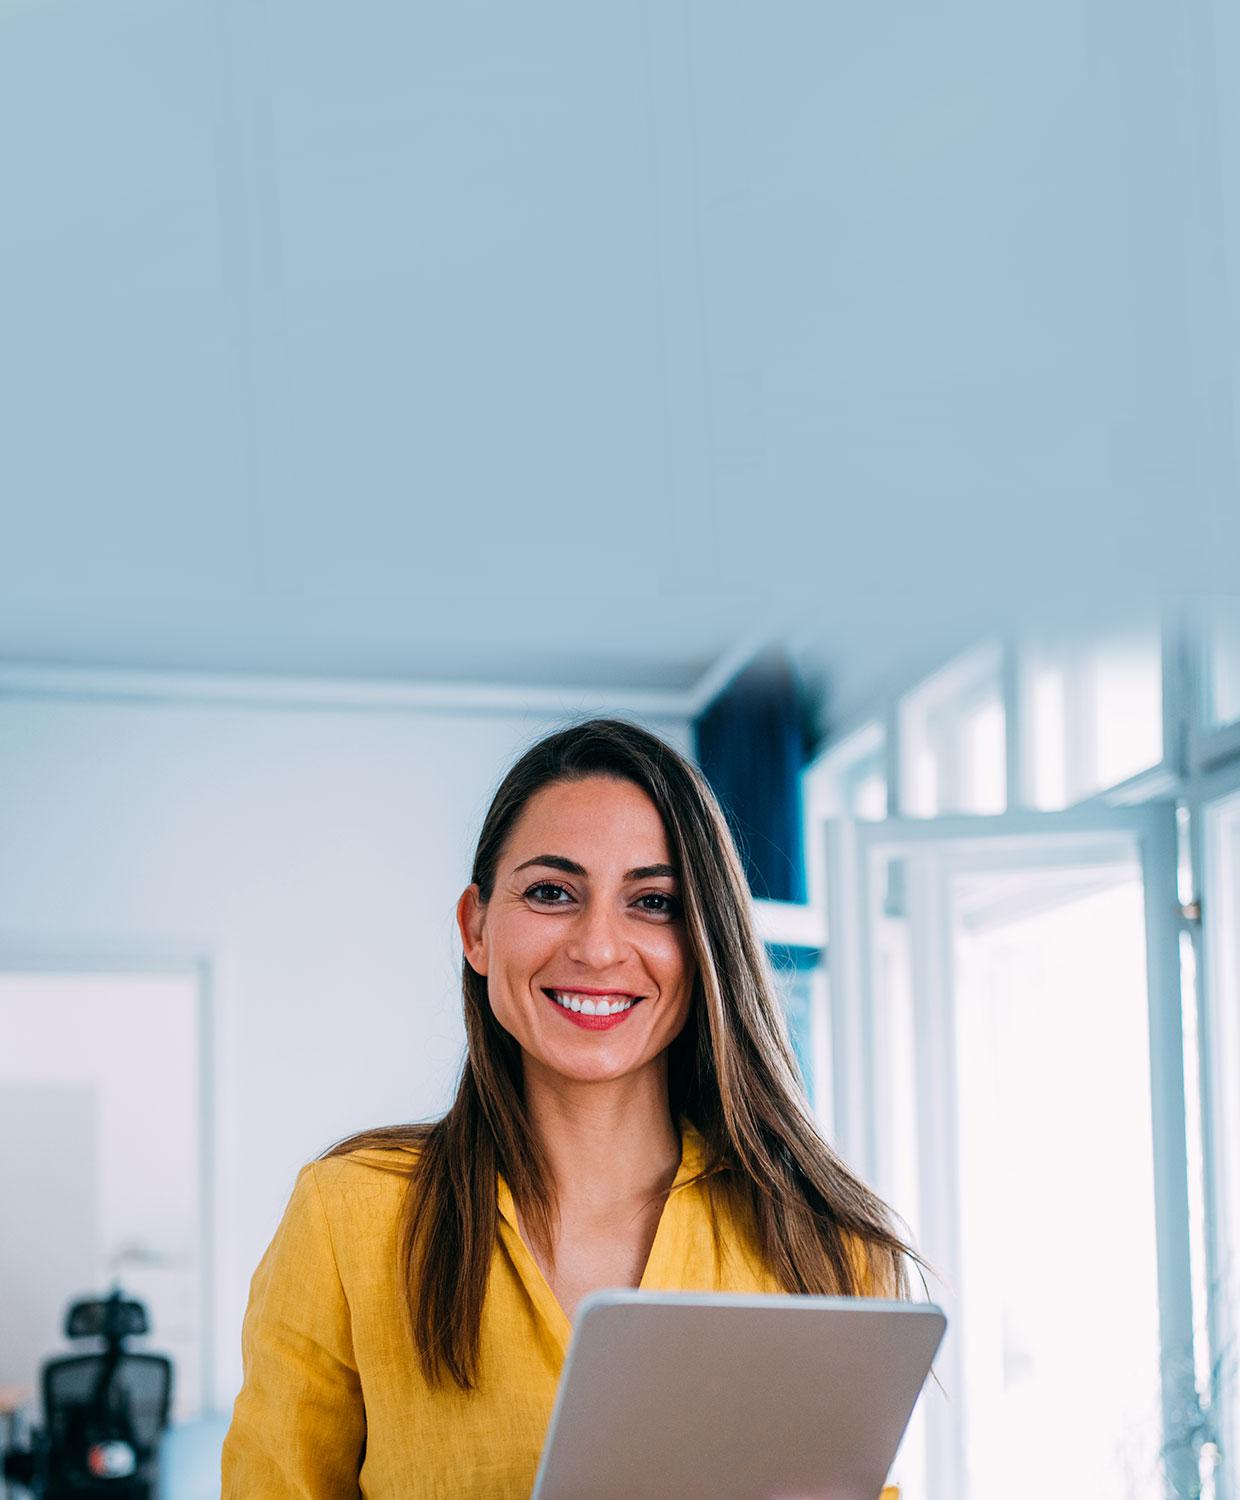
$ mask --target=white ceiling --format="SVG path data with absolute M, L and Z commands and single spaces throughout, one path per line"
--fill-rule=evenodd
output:
M 1197 583 L 1234 551 L 1220 328 L 1207 315 L 1220 280 L 1216 156 L 1194 66 L 1167 67 L 1185 40 L 1177 11 L 1104 0 L 1012 7 L 962 0 L 944 14 L 909 0 L 884 8 L 709 3 L 332 5 L 276 0 L 10 0 L 0 12 L 0 423 L 0 661 L 684 690 L 744 639 L 786 633 L 846 702 L 892 666 L 1052 592 Z M 1202 510 L 1188 534 L 1167 519 L 1188 495 Z

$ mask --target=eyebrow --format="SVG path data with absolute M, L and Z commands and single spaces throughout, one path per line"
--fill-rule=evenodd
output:
M 530 859 L 517 866 L 514 870 L 514 874 L 532 865 L 543 865 L 582 878 L 588 878 L 588 873 L 582 865 L 563 856 L 552 854 L 541 854 Z M 624 880 L 629 881 L 661 877 L 677 878 L 676 868 L 669 864 L 658 863 L 636 867 L 625 872 Z

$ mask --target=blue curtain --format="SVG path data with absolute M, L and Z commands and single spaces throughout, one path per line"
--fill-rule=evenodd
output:
M 757 658 L 731 681 L 694 723 L 696 759 L 721 802 L 742 853 L 751 890 L 755 897 L 800 903 L 806 899 L 800 779 L 810 748 L 807 707 L 799 680 L 786 653 L 776 647 Z

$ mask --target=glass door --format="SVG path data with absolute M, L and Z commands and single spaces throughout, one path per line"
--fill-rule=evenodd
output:
M 948 1315 L 949 1327 L 936 1369 L 944 1390 L 929 1384 L 892 1474 L 908 1500 L 1042 1500 L 1050 1494 L 1090 1496 L 1092 1500 L 1161 1500 L 1198 1495 L 1179 963 L 1175 808 L 1160 804 L 1120 810 L 1081 810 L 828 825 L 829 939 L 837 1138 L 841 1150 L 906 1221 L 917 1249 L 939 1273 L 927 1289 Z

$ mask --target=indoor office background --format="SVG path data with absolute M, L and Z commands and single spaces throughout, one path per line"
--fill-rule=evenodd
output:
M 59 1351 L 66 1303 L 117 1283 L 143 1300 L 177 1375 L 165 1500 L 218 1494 L 218 1449 L 240 1378 L 240 1326 L 251 1276 L 304 1161 L 364 1125 L 429 1117 L 448 1102 L 463 1048 L 453 910 L 487 800 L 507 762 L 548 728 L 597 711 L 635 717 L 699 759 L 735 820 L 803 1080 L 824 1133 L 905 1219 L 951 1327 L 892 1474 L 906 1500 L 1240 1500 L 1240 1103 L 1240 26 L 1232 6 L 1083 0 L 859 8 L 682 0 L 599 6 L 241 4 L 239 0 L 2 0 L 0 28 L 0 1401 L 17 1436 L 39 1421 L 38 1367 Z
M 218 1450 L 239 1376 L 239 1330 L 249 1280 L 303 1160 L 365 1123 L 425 1117 L 446 1105 L 463 1047 L 452 911 L 486 799 L 507 760 L 546 728 L 587 711 L 621 712 L 647 723 L 700 760 L 734 817 L 803 1080 L 824 1133 L 898 1211 L 936 1273 L 923 1291 L 947 1310 L 951 1327 L 892 1474 L 907 1496 L 1045 1496 L 1071 1475 L 1066 1492 L 1127 1499 L 1235 1493 L 1230 1455 L 1240 1413 L 1236 1368 L 1240 1026 L 1240 603 L 1220 599 L 969 642 L 922 676 L 891 671 L 829 732 L 818 725 L 820 656 L 807 639 L 738 647 L 689 691 L 635 694 L 438 686 L 6 668 L 0 712 L 3 946 L 0 950 L 0 1198 L 7 1206 L 0 1280 L 0 1385 L 17 1392 L 56 1351 L 67 1301 L 117 1282 L 148 1305 L 154 1329 L 139 1345 L 171 1354 L 177 1367 L 174 1425 L 165 1449 L 165 1493 L 187 1500 L 218 1488 Z

